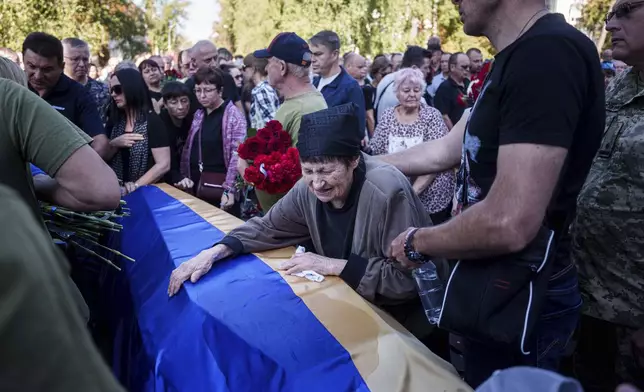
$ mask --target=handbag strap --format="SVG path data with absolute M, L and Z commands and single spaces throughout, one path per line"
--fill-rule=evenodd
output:
M 198 132 L 198 169 L 200 173 L 203 173 L 203 168 L 202 149 L 202 136 L 201 138 L 203 127 L 200 127 L 199 131 Z

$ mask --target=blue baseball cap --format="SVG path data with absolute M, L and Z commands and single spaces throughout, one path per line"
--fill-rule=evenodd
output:
M 301 66 L 308 67 L 311 63 L 312 53 L 307 42 L 293 32 L 282 32 L 277 35 L 266 49 L 258 50 L 253 53 L 254 57 L 259 58 L 266 58 L 275 57 L 288 63 Z

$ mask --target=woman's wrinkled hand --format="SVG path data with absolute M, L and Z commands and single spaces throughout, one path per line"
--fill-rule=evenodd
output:
M 279 268 L 286 271 L 286 274 L 290 275 L 309 270 L 314 271 L 321 275 L 327 276 L 340 275 L 347 262 L 346 260 L 334 259 L 326 257 L 310 252 L 304 253 L 297 253 L 289 260 L 282 263 Z
M 111 146 L 117 148 L 131 148 L 136 142 L 144 140 L 144 136 L 138 133 L 125 133 L 111 140 L 110 143 Z
M 168 289 L 168 296 L 172 297 L 178 292 L 185 281 L 190 279 L 192 283 L 195 283 L 208 272 L 209 272 L 215 260 L 212 249 L 208 249 L 201 252 L 195 257 L 177 267 L 171 274 Z
M 189 178 L 183 178 L 182 180 L 177 183 L 174 184 L 175 187 L 180 188 L 186 190 L 186 189 L 189 190 L 193 188 L 194 186 L 194 182 Z

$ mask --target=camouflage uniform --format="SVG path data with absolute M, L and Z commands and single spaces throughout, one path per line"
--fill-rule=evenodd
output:
M 631 70 L 616 77 L 606 90 L 606 129 L 601 146 L 578 198 L 576 220 L 573 227 L 573 239 L 572 256 L 579 269 L 581 290 L 585 301 L 584 314 L 610 323 L 616 327 L 618 357 L 616 362 L 619 377 L 633 382 L 636 373 L 644 373 L 643 369 L 635 369 L 635 362 L 629 340 L 633 333 L 644 326 L 644 84 L 636 70 Z

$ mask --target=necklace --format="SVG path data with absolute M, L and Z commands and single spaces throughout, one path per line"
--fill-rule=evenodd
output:
M 530 24 L 539 14 L 544 12 L 548 13 L 550 11 L 546 8 L 545 8 L 536 12 L 526 23 L 517 36 L 517 37 L 515 40 L 519 38 L 526 30 Z

